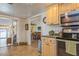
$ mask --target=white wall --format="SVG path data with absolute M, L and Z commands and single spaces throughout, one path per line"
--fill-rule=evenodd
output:
M 49 31 L 54 30 L 55 33 L 57 33 L 61 31 L 62 27 L 61 27 L 58 25 L 48 25 L 43 23 L 43 18 L 46 16 L 45 11 L 41 16 L 41 23 L 42 31 L 42 35 L 49 35 Z
M 30 19 L 32 20 L 31 23 L 36 24 L 35 29 L 36 27 L 35 31 L 38 32 L 38 27 L 41 26 L 41 15 L 37 16 L 33 18 Z
M 27 35 L 26 38 L 27 36 L 27 41 L 28 45 L 31 45 L 31 20 L 30 22 L 31 19 L 30 18 L 26 20 L 29 22 L 27 23 L 29 26 L 29 31 L 28 29 L 26 34 Z
M 27 34 L 26 36 L 27 30 L 25 30 L 25 25 L 27 22 L 27 21 L 22 19 L 18 21 L 17 22 L 17 40 L 18 44 L 20 42 L 27 42 Z
M 52 26 L 43 24 L 42 27 L 42 35 L 49 35 L 49 31 L 53 30 L 56 34 L 57 33 L 61 32 L 61 28 L 62 29 L 60 26 L 56 25 L 50 25 Z
M 34 18 L 38 16 L 41 16 L 36 20 L 40 20 L 41 21 L 37 22 L 37 26 L 41 26 L 41 29 L 42 35 L 49 35 L 49 31 L 52 30 L 54 30 L 56 33 L 61 31 L 62 28 L 58 25 L 48 25 L 43 23 L 43 16 L 44 18 L 46 14 L 45 13 L 45 12 L 38 14 L 32 17 L 27 19 L 28 21 L 29 26 L 29 30 L 27 32 L 27 41 L 30 46 L 31 44 L 31 24 L 30 26 L 31 22 L 31 20 L 32 22 Z
M 54 32 L 56 33 L 60 32 L 62 28 L 58 25 L 48 25 L 43 23 L 43 17 L 47 16 L 46 15 L 45 13 L 47 12 L 45 12 L 35 15 L 34 16 L 27 19 L 28 21 L 29 26 L 29 30 L 26 32 L 28 33 L 27 36 L 27 41 L 30 46 L 31 44 L 31 21 L 33 21 L 34 20 L 35 22 L 35 17 L 39 16 L 38 17 L 37 19 L 36 17 L 36 20 L 40 20 L 37 22 L 36 21 L 37 26 L 41 26 L 41 29 L 42 35 L 49 35 L 49 31 L 52 30 L 56 31 Z

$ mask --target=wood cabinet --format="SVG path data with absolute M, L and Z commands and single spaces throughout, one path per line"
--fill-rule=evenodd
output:
M 79 3 L 65 3 L 67 4 L 62 3 L 61 4 L 57 4 L 51 5 L 47 7 L 46 18 L 47 16 L 46 20 L 45 20 L 47 24 L 54 24 L 55 25 L 56 24 L 60 24 L 60 14 L 63 14 L 74 10 L 79 9 Z
M 59 17 L 58 13 L 59 15 L 58 10 L 58 4 L 54 5 L 52 5 L 47 8 L 47 14 L 46 12 L 47 17 L 46 22 L 48 24 L 59 24 Z
M 55 56 L 56 54 L 56 40 L 53 39 L 55 38 L 43 38 L 42 41 L 42 55 L 45 56 Z
M 79 9 L 79 3 L 74 3 L 76 9 Z
M 75 8 L 72 7 L 74 7 L 72 3 L 70 4 L 71 3 L 67 3 L 65 4 L 60 4 L 59 6 L 59 10 L 60 14 L 63 14 L 71 11 Z
M 74 10 L 79 9 L 79 3 L 65 3 L 67 4 L 62 3 L 61 4 L 57 4 L 48 6 L 47 8 L 46 17 L 47 17 L 46 20 L 45 20 L 47 24 L 51 24 L 55 25 L 56 24 L 60 24 L 60 14 L 63 14 Z
M 76 10 L 79 9 L 79 3 L 72 3 L 72 10 Z
M 59 14 L 61 14 L 69 12 L 74 10 L 79 9 L 79 3 L 69 3 L 63 4 L 64 3 L 60 4 L 59 5 Z

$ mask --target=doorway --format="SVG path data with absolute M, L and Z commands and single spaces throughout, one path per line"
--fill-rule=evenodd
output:
M 4 47 L 13 45 L 14 43 L 15 45 L 16 38 L 17 32 L 16 34 L 17 30 L 16 27 L 17 29 L 16 21 L 15 20 L 7 19 L 0 19 L 0 47 Z
M 36 35 L 37 35 L 36 29 L 36 25 L 35 24 L 31 24 L 31 42 L 33 47 L 36 48 L 37 48 L 38 42 Z
M 32 18 L 31 25 L 31 44 L 33 47 L 38 49 L 38 42 L 39 44 L 38 40 L 41 40 L 41 22 L 40 18 L 42 17 L 38 16 L 34 18 Z

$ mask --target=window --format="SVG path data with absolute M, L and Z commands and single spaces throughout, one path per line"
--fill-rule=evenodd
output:
M 1 38 L 6 38 L 7 36 L 7 30 L 5 29 L 0 29 L 0 38 L 3 39 Z

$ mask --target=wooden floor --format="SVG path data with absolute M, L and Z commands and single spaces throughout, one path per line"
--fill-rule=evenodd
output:
M 32 47 L 37 48 L 38 48 L 38 44 L 37 40 L 33 40 L 32 43 Z
M 16 46 L 4 47 L 0 48 L 0 56 L 38 56 L 39 54 L 36 48 L 34 48 L 31 46 L 23 45 L 19 45 L 21 46 Z

